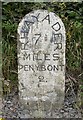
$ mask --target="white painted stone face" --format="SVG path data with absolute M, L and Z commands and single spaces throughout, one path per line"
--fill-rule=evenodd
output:
M 44 117 L 45 115 L 45 111 L 50 111 L 53 109 L 59 109 L 64 101 L 65 87 L 65 40 L 66 42 L 65 30 L 64 25 L 60 18 L 54 13 L 53 12 L 49 12 L 46 10 L 37 10 L 26 15 L 19 24 L 18 29 L 19 38 L 18 43 L 18 69 L 19 89 L 19 95 L 20 101 L 21 99 L 23 104 L 23 101 L 29 110 L 30 107 L 30 110 L 34 110 L 33 115 L 33 117 L 38 117 L 37 114 L 39 114 L 39 117 Z M 40 113 L 37 112 L 40 111 Z

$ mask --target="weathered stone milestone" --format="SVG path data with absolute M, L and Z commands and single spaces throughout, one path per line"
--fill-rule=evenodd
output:
M 36 10 L 38 11 L 34 11 L 26 15 L 25 16 L 21 21 L 19 24 L 18 29 L 18 36 L 19 34 L 18 43 L 18 69 L 19 89 L 19 97 L 20 99 L 31 112 L 32 110 L 32 116 L 35 117 L 45 117 L 47 111 L 52 111 L 61 107 L 64 101 L 65 87 L 65 43 L 66 39 L 65 32 L 65 28 L 63 23 L 59 17 L 54 13 L 53 12 L 49 12 L 46 10 Z

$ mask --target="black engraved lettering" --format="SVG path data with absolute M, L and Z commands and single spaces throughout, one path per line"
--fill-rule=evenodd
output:
M 53 70 L 56 71 L 56 70 L 59 71 L 59 65 L 54 65 L 53 68 L 54 66 Z
M 31 60 L 31 58 L 30 54 L 27 54 L 27 52 L 22 53 L 23 55 L 23 60 L 27 60 L 25 59 Z
M 54 51 L 58 49 L 60 49 L 58 50 L 62 49 L 62 43 L 53 43 L 55 44 L 55 48 Z
M 61 27 L 58 21 L 57 24 L 56 22 L 53 26 L 52 24 L 52 28 L 56 31 L 59 31 Z M 57 27 L 57 25 L 58 25 L 58 26 Z
M 37 54 L 36 60 L 43 60 L 41 59 L 39 54 Z
M 25 39 L 29 38 L 27 37 L 28 35 L 29 34 L 23 31 L 21 31 L 21 39 L 27 38 Z
M 58 66 L 62 69 L 59 70 L 63 71 L 64 69 L 64 65 L 60 65 Z
M 41 34 L 35 34 L 35 36 L 32 38 L 32 40 L 35 40 L 35 46 L 40 38 L 41 36 Z M 36 40 L 35 39 L 36 39 Z
M 27 38 L 30 27 L 30 25 L 34 23 L 35 22 L 28 21 L 24 21 L 24 26 L 22 27 L 21 34 L 21 39 L 26 38 Z
M 41 65 L 39 70 L 42 71 L 46 71 L 46 66 L 45 65 Z
M 42 21 L 43 23 L 44 20 L 48 20 L 48 21 L 50 25 L 50 18 L 49 13 Z
M 40 76 L 38 77 L 39 81 L 40 82 L 44 82 L 44 76 Z
M 32 24 L 34 24 L 34 22 L 30 21 L 24 21 L 24 25 L 27 27 L 28 27 Z
M 58 43 L 56 42 L 61 42 L 62 40 L 62 34 L 60 33 L 57 34 L 53 33 L 53 38 L 52 36 L 51 42 Z
M 58 53 L 54 54 L 53 55 L 53 60 L 55 61 L 60 59 L 58 58 L 60 58 Z
M 23 65 L 18 65 L 18 69 L 20 70 L 23 69 Z
M 36 19 L 38 23 L 38 18 L 40 14 L 40 13 L 36 16 L 32 15 L 32 17 L 36 18 Z
M 26 43 L 21 43 L 21 50 L 28 50 L 28 45 L 29 41 L 26 41 Z
M 47 68 L 48 71 L 52 71 L 53 68 L 52 65 L 48 65 Z
M 49 54 L 44 54 L 45 60 L 50 60 L 49 56 L 51 55 Z

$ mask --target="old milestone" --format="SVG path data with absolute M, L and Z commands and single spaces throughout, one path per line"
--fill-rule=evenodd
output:
M 52 12 L 48 12 L 47 10 L 36 10 L 24 16 L 24 17 L 19 24 L 18 29 L 18 70 L 19 90 L 19 98 L 21 101 L 32 113 L 31 117 L 37 117 L 35 118 L 42 117 L 40 118 L 46 117 L 46 113 L 49 111 L 52 111 L 61 107 L 64 101 L 65 89 L 65 41 L 66 43 L 65 29 L 64 25 L 62 21 L 56 14 Z

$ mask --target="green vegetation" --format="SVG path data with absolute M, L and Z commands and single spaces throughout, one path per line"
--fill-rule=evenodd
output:
M 7 4 L 3 3 L 3 11 L 2 22 L 2 26 L 3 36 L 2 34 L 3 40 L 2 50 L 3 66 L 3 73 L 5 80 L 10 80 L 10 82 L 12 82 L 16 83 L 17 81 L 18 76 L 17 75 L 17 28 L 20 21 L 26 14 L 34 10 L 39 9 L 46 9 L 49 11 L 55 12 L 62 20 L 65 25 L 66 31 L 67 40 L 66 41 L 66 69 L 69 74 L 74 77 L 77 82 L 78 86 L 80 83 L 81 96 L 83 96 L 82 94 L 83 88 L 83 79 L 82 77 L 83 75 L 81 67 L 82 59 L 83 58 L 81 52 L 82 54 L 83 44 L 83 37 L 82 33 L 83 27 L 82 23 L 83 17 L 83 7 L 82 3 L 71 3 L 73 2 L 65 3 L 56 2 L 52 3 L 27 3 L 23 2 L 19 3 L 15 2 L 16 3 L 9 3 Z M 83 68 L 83 63 L 82 66 Z M 83 106 L 83 103 L 82 104 Z

